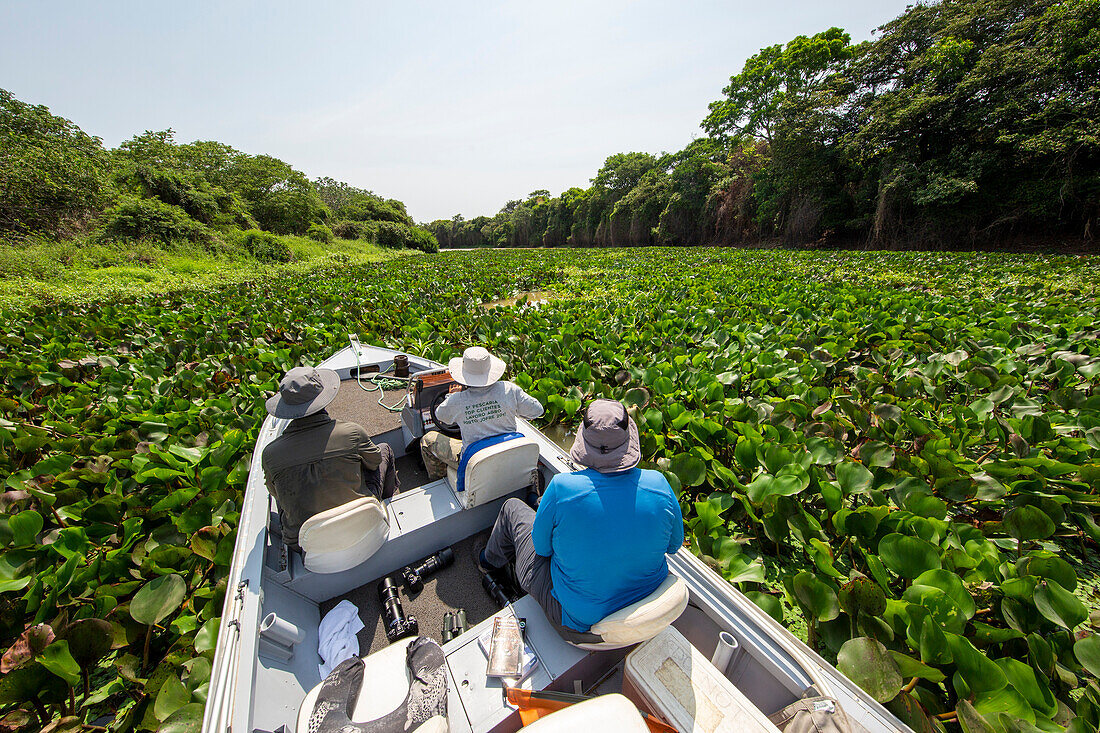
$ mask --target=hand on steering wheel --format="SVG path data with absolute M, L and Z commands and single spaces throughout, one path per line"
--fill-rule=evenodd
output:
M 430 406 L 429 413 L 432 421 L 438 430 L 444 434 L 453 437 L 460 437 L 460 429 L 458 423 L 447 423 L 441 420 L 437 414 L 437 408 L 447 397 L 451 393 L 450 389 L 447 393 L 441 392 L 435 397 Z

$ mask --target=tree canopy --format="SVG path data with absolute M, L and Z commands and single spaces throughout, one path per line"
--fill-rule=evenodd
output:
M 428 231 L 415 227 L 403 203 L 325 177 L 313 182 L 289 164 L 270 155 L 251 155 L 214 140 L 177 144 L 173 130 L 145 131 L 109 150 L 70 121 L 54 115 L 46 107 L 29 105 L 0 89 L 0 236 L 14 237 L 35 234 L 63 237 L 88 232 L 103 239 L 137 239 L 210 241 L 220 236 L 246 242 L 270 240 L 254 234 L 242 239 L 239 233 L 252 230 L 276 234 L 298 234 L 324 239 L 333 235 L 324 225 L 330 222 L 344 237 L 384 240 L 391 246 L 412 246 L 431 250 L 438 246 Z
M 916 4 L 878 29 L 875 39 L 854 45 L 845 31 L 837 27 L 760 49 L 730 81 L 701 124 L 705 135 L 672 154 L 623 153 L 609 156 L 587 189 L 572 188 L 558 196 L 512 202 L 493 217 L 433 222 L 430 226 L 444 246 L 607 246 L 661 244 L 734 244 L 773 240 L 806 247 L 832 242 L 900 247 L 993 245 L 1019 237 L 1055 238 L 1059 241 L 1094 242 L 1100 209 L 1100 0 L 956 0 L 935 4 Z

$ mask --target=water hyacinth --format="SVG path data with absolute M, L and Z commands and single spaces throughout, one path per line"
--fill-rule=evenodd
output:
M 0 333 L 0 467 L 5 485 L 0 504 L 0 706 L 7 728 L 88 722 L 121 730 L 194 730 L 201 718 L 244 482 L 265 399 L 287 368 L 320 360 L 347 343 L 347 334 L 444 361 L 469 344 L 483 344 L 509 361 L 508 376 L 547 405 L 543 425 L 575 426 L 582 405 L 596 394 L 626 400 L 639 425 L 645 462 L 664 470 L 682 497 L 690 548 L 917 730 L 1002 730 L 1023 720 L 1041 730 L 1094 730 L 1100 722 L 1100 647 L 1090 615 L 1093 562 L 1100 533 L 1094 514 L 1100 480 L 1099 264 L 1094 259 L 939 253 L 846 253 L 647 249 L 643 250 L 452 253 L 105 302 L 88 299 L 8 312 Z M 481 305 L 531 291 L 544 303 L 532 309 L 523 297 L 488 309 Z

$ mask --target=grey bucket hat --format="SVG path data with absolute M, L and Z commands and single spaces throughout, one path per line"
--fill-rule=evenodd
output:
M 578 463 L 604 473 L 623 471 L 637 466 L 640 460 L 640 445 L 638 429 L 622 402 L 606 399 L 599 399 L 592 402 L 587 408 L 569 455 Z
M 306 367 L 297 367 L 288 371 L 280 383 L 279 392 L 265 402 L 268 413 L 274 417 L 291 419 L 303 417 L 316 413 L 325 408 L 335 397 L 340 387 L 340 379 L 336 372 L 330 369 Z

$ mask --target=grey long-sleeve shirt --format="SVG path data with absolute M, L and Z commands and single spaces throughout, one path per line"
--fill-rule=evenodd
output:
M 267 488 L 278 504 L 284 542 L 296 548 L 300 526 L 311 516 L 369 495 L 363 472 L 378 469 L 382 459 L 381 451 L 371 440 L 362 427 L 354 423 L 334 420 L 323 410 L 313 415 L 291 421 L 282 434 L 264 448 L 262 459 Z
M 449 423 L 458 423 L 461 430 L 463 445 L 469 445 L 484 438 L 517 431 L 516 416 L 531 419 L 543 415 L 544 408 L 538 400 L 510 381 L 499 381 L 486 387 L 470 387 L 463 391 L 451 394 L 437 407 L 436 414 L 442 420 Z

